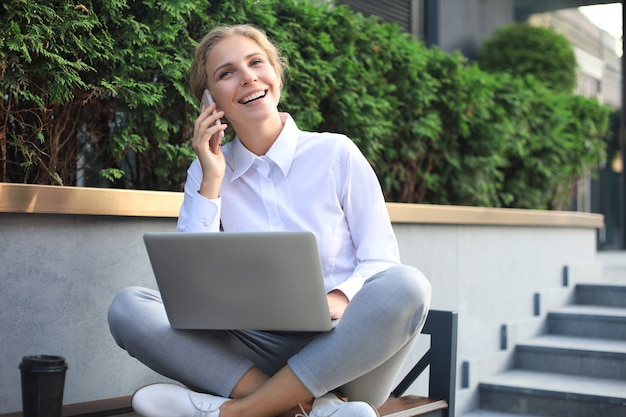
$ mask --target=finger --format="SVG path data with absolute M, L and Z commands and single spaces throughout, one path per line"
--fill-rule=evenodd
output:
M 207 108 L 203 103 L 201 106 L 201 111 L 199 115 L 196 119 L 194 123 L 194 129 L 197 131 L 201 131 L 203 123 L 207 125 L 213 123 L 217 120 L 224 116 L 224 114 L 222 111 L 218 112 L 216 110 L 216 106 L 217 105 L 213 104 Z M 217 114 L 218 118 L 212 118 Z
M 200 127 L 206 129 L 213 125 L 217 125 L 221 124 L 221 118 L 225 116 L 223 111 L 220 111 L 218 112 L 209 113 L 200 123 Z
M 210 106 L 206 106 L 203 102 L 201 105 L 201 113 L 204 113 L 213 114 L 218 111 L 217 109 L 217 105 L 216 103 L 212 103 Z
M 227 127 L 226 123 L 211 127 L 219 129 L 217 132 L 212 134 L 209 140 L 209 149 L 215 154 L 219 153 L 219 149 L 224 136 L 224 131 Z
M 211 114 L 204 112 L 198 117 L 194 123 L 194 139 L 201 140 L 203 136 L 205 136 L 209 130 L 213 125 L 221 125 L 220 119 L 224 116 L 224 112 L 220 111 L 213 114 Z M 214 132 L 216 131 L 211 132 L 211 136 Z M 208 140 L 210 137 L 204 139 Z M 220 130 L 223 131 L 223 129 Z

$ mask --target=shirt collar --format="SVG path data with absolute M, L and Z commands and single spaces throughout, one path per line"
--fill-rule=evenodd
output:
M 276 164 L 282 172 L 284 177 L 287 175 L 292 164 L 295 154 L 300 131 L 295 122 L 289 114 L 285 113 L 281 113 L 281 117 L 284 121 L 283 129 L 274 143 L 265 156 Z M 234 171 L 231 180 L 232 182 L 248 171 L 258 157 L 243 146 L 238 137 L 235 137 L 233 144 L 233 153 Z

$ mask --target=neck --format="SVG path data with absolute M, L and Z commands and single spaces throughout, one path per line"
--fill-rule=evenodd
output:
M 286 117 L 281 117 L 280 112 L 275 112 L 272 116 L 259 123 L 248 123 L 242 126 L 235 126 L 235 130 L 242 144 L 250 151 L 259 156 L 265 155 L 274 143 L 282 130 Z

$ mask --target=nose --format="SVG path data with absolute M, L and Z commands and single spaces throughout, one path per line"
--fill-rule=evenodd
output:
M 241 85 L 244 86 L 256 81 L 257 81 L 257 76 L 255 72 L 250 68 L 245 68 L 241 73 L 242 77 L 241 78 Z

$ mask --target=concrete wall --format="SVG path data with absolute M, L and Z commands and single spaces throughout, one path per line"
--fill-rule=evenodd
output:
M 106 314 L 111 299 L 118 290 L 132 284 L 154 287 L 154 280 L 142 240 L 143 232 L 155 230 L 173 230 L 176 221 L 172 219 L 129 218 L 121 217 L 23 214 L 0 213 L 0 335 L 0 413 L 21 411 L 20 374 L 18 365 L 23 355 L 48 354 L 64 356 L 69 366 L 66 376 L 64 405 L 132 394 L 135 388 L 155 379 L 154 375 L 115 344 L 108 330 Z
M 108 331 L 106 313 L 110 300 L 120 288 L 136 284 L 155 287 L 142 239 L 144 232 L 174 230 L 176 219 L 111 216 L 0 213 L 0 333 L 2 337 L 0 352 L 0 414 L 21 410 L 19 362 L 22 356 L 32 354 L 52 354 L 64 356 L 68 363 L 64 404 L 68 404 L 129 395 L 139 386 L 162 378 L 148 370 L 115 345 Z M 458 360 L 459 378 L 463 361 L 474 362 L 500 353 L 500 328 L 503 323 L 533 318 L 533 294 L 547 289 L 562 288 L 562 270 L 565 265 L 591 265 L 595 263 L 595 228 L 410 224 L 396 222 L 395 227 L 400 244 L 403 261 L 419 268 L 430 278 L 434 288 L 433 308 L 453 310 L 459 312 L 459 341 Z M 475 385 L 459 391 L 457 398 L 459 411 L 472 406 L 475 395 Z M 424 394 L 423 384 L 417 383 L 408 393 Z

